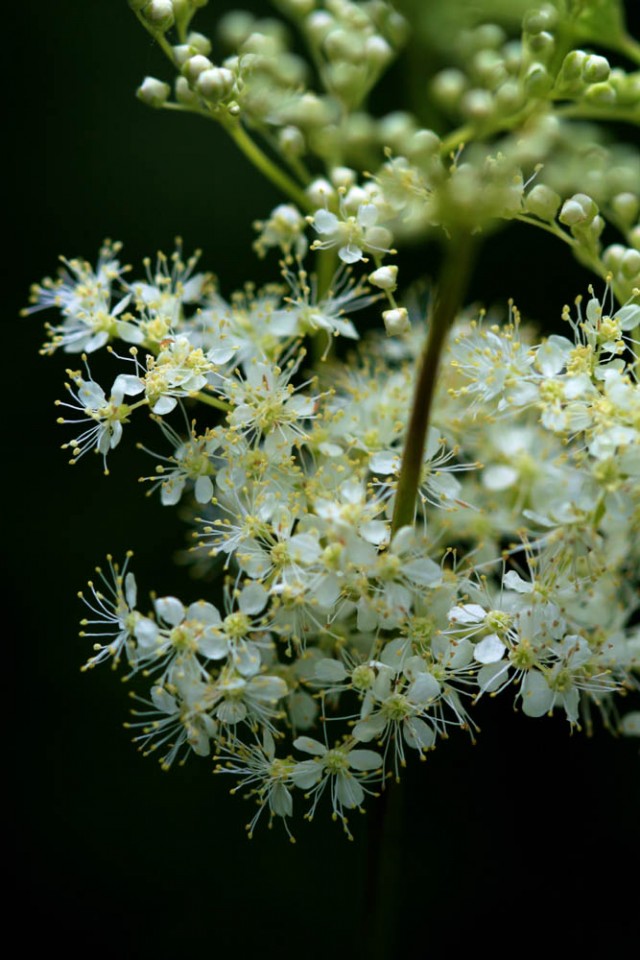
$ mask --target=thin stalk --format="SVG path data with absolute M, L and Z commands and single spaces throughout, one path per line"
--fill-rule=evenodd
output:
M 230 404 L 208 394 L 203 391 L 199 391 L 192 396 L 199 401 L 223 411 L 227 412 L 232 409 Z
M 462 302 L 472 267 L 473 242 L 470 236 L 465 234 L 451 240 L 446 254 L 436 295 L 425 346 L 420 362 L 397 486 L 391 532 L 392 536 L 399 529 L 414 522 L 416 499 L 422 472 L 426 437 L 437 380 L 440 361 L 449 331 Z
M 258 146 L 238 121 L 221 121 L 223 126 L 240 149 L 259 171 L 277 187 L 287 195 L 303 210 L 312 211 L 313 207 L 304 190 L 269 158 Z

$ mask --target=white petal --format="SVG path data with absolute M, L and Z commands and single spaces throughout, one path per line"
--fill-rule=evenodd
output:
M 324 756 L 328 749 L 322 744 L 314 739 L 306 736 L 302 736 L 297 738 L 292 745 L 297 749 L 315 756 Z
M 496 634 L 490 634 L 481 640 L 474 648 L 474 658 L 478 663 L 487 664 L 495 663 L 501 660 L 506 650 L 506 646 L 504 644 Z
M 172 626 L 176 626 L 181 623 L 185 616 L 185 609 L 180 600 L 174 597 L 157 598 L 154 603 L 155 610 L 159 617 Z
M 366 771 L 377 770 L 381 768 L 383 764 L 382 757 L 376 752 L 369 750 L 364 750 L 354 749 L 348 754 L 349 766 L 353 769 L 360 771 Z

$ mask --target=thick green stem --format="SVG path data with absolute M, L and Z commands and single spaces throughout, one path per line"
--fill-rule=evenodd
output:
M 397 487 L 392 525 L 392 535 L 399 529 L 414 522 L 416 499 L 422 472 L 426 437 L 437 380 L 439 364 L 449 331 L 462 302 L 472 266 L 473 241 L 469 235 L 460 235 L 451 240 L 446 254 L 430 320 L 428 336 L 420 363 Z

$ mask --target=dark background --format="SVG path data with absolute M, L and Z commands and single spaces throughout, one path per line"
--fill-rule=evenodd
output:
M 566 722 L 524 719 L 505 704 L 487 702 L 478 708 L 483 734 L 473 749 L 461 734 L 410 770 L 402 789 L 392 793 L 383 853 L 382 895 L 375 903 L 365 880 L 382 826 L 379 811 L 355 819 L 353 844 L 322 813 L 312 825 L 296 819 L 294 847 L 277 826 L 248 843 L 241 827 L 252 811 L 212 777 L 210 761 L 196 759 L 167 775 L 137 754 L 121 724 L 128 714 L 127 690 L 108 669 L 79 674 L 88 648 L 76 635 L 81 606 L 74 596 L 108 551 L 119 557 L 133 547 L 139 588 L 195 599 L 203 590 L 170 560 L 184 536 L 175 513 L 146 498 L 136 479 L 151 466 L 126 440 L 111 459 L 111 476 L 105 479 L 93 457 L 68 468 L 52 400 L 63 395 L 65 357 L 41 358 L 41 317 L 19 319 L 30 283 L 55 270 L 58 253 L 94 259 L 105 235 L 125 241 L 124 258 L 135 265 L 182 234 L 186 251 L 203 247 L 203 265 L 219 274 L 225 294 L 247 279 L 273 280 L 273 262 L 259 263 L 250 251 L 251 223 L 280 200 L 213 124 L 145 109 L 133 95 L 145 73 L 170 78 L 162 58 L 123 2 L 26 1 L 20 5 L 6 42 L 14 55 L 5 79 L 5 186 L 6 288 L 3 369 L 10 379 L 4 394 L 4 471 L 13 491 L 4 497 L 5 646 L 12 660 L 6 683 L 10 706 L 4 733 L 12 762 L 9 790 L 16 809 L 5 826 L 17 858 L 15 890 L 38 931 L 73 957 L 100 945 L 125 957 L 231 949 L 279 956 L 375 953 L 400 956 L 419 935 L 421 956 L 436 950 L 511 943 L 536 948 L 631 946 L 635 924 L 637 877 L 640 761 L 637 741 L 616 741 L 598 727 L 592 739 L 570 735 Z M 550 320 L 589 280 L 558 244 L 514 226 L 487 245 L 469 293 L 488 305 L 515 296 L 525 315 Z M 195 27 L 208 33 L 218 13 L 232 5 L 216 1 L 196 19 Z M 107 358 L 95 362 L 107 381 L 115 369 Z M 385 924 L 393 933 L 395 947 L 380 948 Z M 366 900 L 369 916 L 363 928 L 359 919 Z M 267 13 L 269 4 L 255 1 L 252 9 Z M 399 70 L 388 83 L 403 84 Z

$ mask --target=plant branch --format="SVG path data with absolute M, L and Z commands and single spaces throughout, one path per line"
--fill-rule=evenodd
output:
M 392 535 L 403 526 L 414 524 L 416 498 L 421 478 L 426 437 L 437 380 L 439 364 L 449 331 L 462 302 L 472 267 L 474 244 L 469 234 L 462 234 L 452 239 L 447 250 L 429 324 L 429 330 L 423 354 L 421 358 L 397 486 L 392 524 Z

